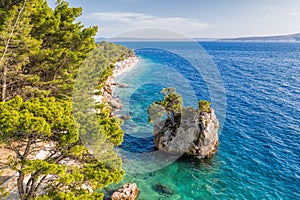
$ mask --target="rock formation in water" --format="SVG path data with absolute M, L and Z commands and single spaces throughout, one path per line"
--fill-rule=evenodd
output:
M 152 187 L 153 189 L 153 190 L 162 195 L 166 195 L 170 196 L 168 195 L 173 195 L 175 192 L 166 186 L 162 184 L 159 183 Z
M 116 192 L 115 191 L 111 197 L 111 200 L 133 200 L 137 199 L 139 191 L 138 192 L 138 188 L 136 184 L 137 183 L 127 183 L 120 189 Z
M 190 107 L 188 108 L 184 108 L 181 114 L 175 117 L 175 126 L 169 119 L 159 122 L 161 123 L 154 124 L 155 143 L 155 147 L 158 149 L 166 152 L 183 154 L 199 158 L 206 158 L 210 157 L 216 153 L 218 144 L 218 134 L 219 124 L 215 114 L 214 110 L 210 107 L 205 110 L 200 109 L 196 110 Z

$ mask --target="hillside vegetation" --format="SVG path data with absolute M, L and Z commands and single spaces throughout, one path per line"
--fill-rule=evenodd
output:
M 19 198 L 23 200 L 32 199 L 103 199 L 103 194 L 95 191 L 111 183 L 120 181 L 124 173 L 121 167 L 122 161 L 112 150 L 101 149 L 104 152 L 109 152 L 108 157 L 113 160 L 114 165 L 108 165 L 95 157 L 87 150 L 80 139 L 80 127 L 74 116 L 85 116 L 81 111 L 72 111 L 72 99 L 73 89 L 80 67 L 93 50 L 97 52 L 93 65 L 89 66 L 91 70 L 100 69 L 102 75 L 99 79 L 98 87 L 102 87 L 107 79 L 112 73 L 115 62 L 133 54 L 133 51 L 119 45 L 103 42 L 96 44 L 94 38 L 97 32 L 97 27 L 90 27 L 86 28 L 76 19 L 82 14 L 82 8 L 70 8 L 68 3 L 62 0 L 58 0 L 55 9 L 50 8 L 45 0 L 2 0 L 0 5 L 0 135 L 1 153 L 5 152 L 6 156 L 1 155 L 0 169 L 3 177 L 8 175 L 15 174 L 16 178 L 7 177 L 14 182 L 17 189 Z M 114 145 L 120 145 L 123 140 L 122 121 L 110 115 L 111 110 L 107 104 L 99 104 L 97 108 L 97 120 L 105 137 Z M 7 195 L 7 187 L 3 186 L 1 190 L 0 198 Z M 43 156 L 36 156 L 41 151 L 48 152 Z

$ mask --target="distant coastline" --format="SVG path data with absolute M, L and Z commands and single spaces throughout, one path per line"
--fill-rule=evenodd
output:
M 135 37 L 125 38 L 125 37 L 106 39 L 108 38 L 97 38 L 96 41 L 99 42 L 104 41 L 102 40 L 107 40 L 115 42 L 189 42 L 195 40 L 193 41 L 202 42 L 300 42 L 300 33 L 295 33 L 297 34 L 280 35 L 274 36 L 260 36 L 246 37 L 226 38 L 133 38 Z
M 265 36 L 247 37 L 230 38 L 228 39 L 220 39 L 220 41 L 235 41 L 252 42 L 300 42 L 300 33 L 296 33 L 298 34 L 281 35 L 277 36 Z

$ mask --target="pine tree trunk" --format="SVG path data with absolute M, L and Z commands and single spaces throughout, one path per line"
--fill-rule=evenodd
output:
M 4 102 L 5 102 L 6 98 L 7 81 L 7 68 L 4 63 L 3 70 L 2 84 L 2 88 L 1 95 L 2 93 L 1 97 L 1 101 Z
M 37 184 L 37 179 L 36 177 L 32 177 L 30 188 L 28 192 L 27 191 L 25 200 L 29 200 L 33 198 L 35 193 L 35 189 Z
M 24 198 L 24 189 L 23 184 L 25 176 L 23 172 L 21 171 L 19 171 L 19 176 L 17 180 L 17 185 L 19 194 L 19 198 L 22 199 Z
M 172 114 L 168 112 L 168 118 L 171 120 L 172 126 L 175 126 L 174 114 L 173 116 Z

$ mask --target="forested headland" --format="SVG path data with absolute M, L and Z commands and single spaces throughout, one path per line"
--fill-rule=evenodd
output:
M 97 90 L 101 89 L 108 78 L 112 73 L 116 62 L 134 54 L 134 52 L 122 46 L 107 42 L 95 43 L 95 36 L 99 27 L 85 27 L 76 20 L 82 13 L 82 8 L 71 8 L 66 1 L 58 0 L 55 9 L 50 8 L 45 0 L 0 0 L 0 143 L 1 147 L 0 170 L 0 182 L 1 186 L 0 199 L 10 194 L 7 185 L 8 181 L 12 188 L 17 188 L 18 197 L 23 200 L 32 199 L 101 199 L 104 195 L 98 190 L 109 184 L 120 181 L 124 173 L 121 159 L 116 155 L 109 157 L 114 159 L 114 166 L 107 165 L 90 153 L 80 138 L 80 125 L 74 116 L 84 116 L 79 110 L 76 114 L 72 108 L 72 100 L 73 88 L 81 66 L 85 59 L 89 57 L 91 52 L 97 52 L 93 58 L 95 62 L 89 66 L 91 70 L 96 69 L 101 70 Z M 121 128 L 122 120 L 112 116 L 110 107 L 105 101 L 95 106 L 97 120 L 105 136 L 115 147 L 122 143 L 124 134 Z M 42 152 L 47 152 L 44 156 L 38 155 Z

